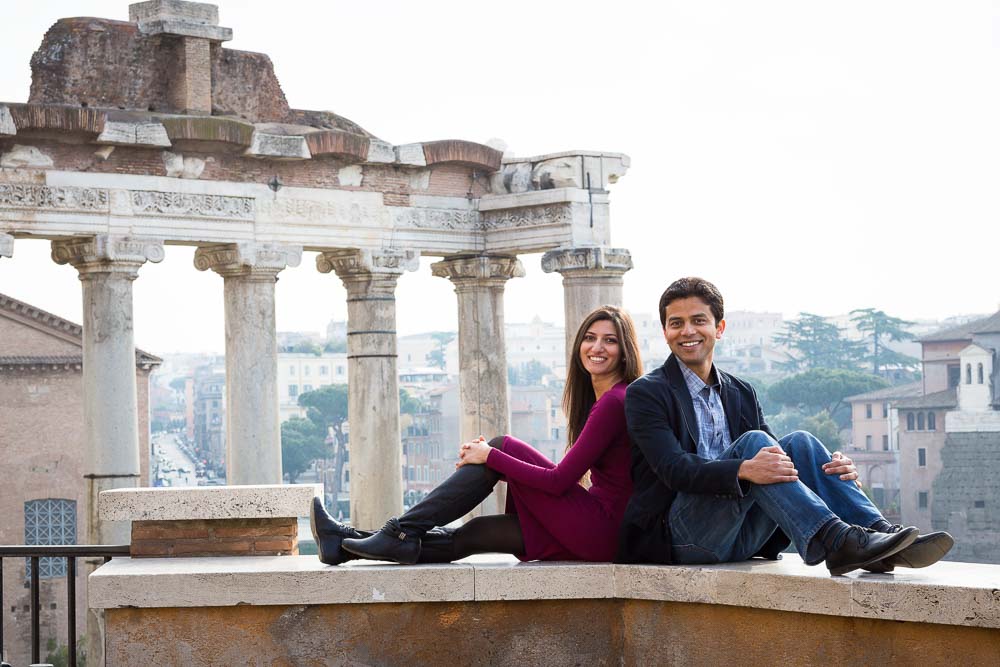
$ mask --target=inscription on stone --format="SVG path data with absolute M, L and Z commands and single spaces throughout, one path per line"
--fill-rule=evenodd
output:
M 543 206 L 527 208 L 483 212 L 483 229 L 490 230 L 502 228 L 516 228 L 555 224 L 568 224 L 572 222 L 572 214 L 569 206 Z
M 438 209 L 404 208 L 398 207 L 392 211 L 393 222 L 395 226 L 407 226 L 426 229 L 461 230 L 473 231 L 479 229 L 479 223 L 475 211 L 452 209 Z
M 261 219 L 273 222 L 325 222 L 333 224 L 346 224 L 357 226 L 377 227 L 386 224 L 386 211 L 382 208 L 357 202 L 339 202 L 292 199 L 280 199 L 273 201 L 259 201 L 258 205 Z
M 32 184 L 0 184 L 0 207 L 32 209 L 49 209 L 92 212 L 107 212 L 109 205 L 109 194 L 107 189 L 72 187 L 66 186 L 60 187 Z
M 252 198 L 231 196 L 149 191 L 130 191 L 132 209 L 136 215 L 154 215 L 252 220 L 254 216 L 254 202 Z

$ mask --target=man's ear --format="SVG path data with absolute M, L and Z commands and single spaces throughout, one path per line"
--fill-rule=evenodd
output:
M 723 319 L 718 322 L 716 330 L 716 340 L 720 340 L 726 327 L 726 321 L 727 320 Z

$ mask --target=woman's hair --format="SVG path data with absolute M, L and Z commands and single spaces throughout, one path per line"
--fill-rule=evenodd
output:
M 611 322 L 618 338 L 620 352 L 619 369 L 623 381 L 630 383 L 639 378 L 643 372 L 635 326 L 631 317 L 624 310 L 612 305 L 606 305 L 598 308 L 589 314 L 580 326 L 569 354 L 566 382 L 561 403 L 567 419 L 567 450 L 571 447 L 581 433 L 596 399 L 590 374 L 584 367 L 580 358 L 580 351 L 584 337 L 589 329 L 595 322 L 606 320 Z

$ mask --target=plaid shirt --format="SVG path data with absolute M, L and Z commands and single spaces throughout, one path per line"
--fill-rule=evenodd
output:
M 721 387 L 718 381 L 718 376 L 713 366 L 711 377 L 713 385 L 707 385 L 683 363 L 679 363 L 692 399 L 698 424 L 699 441 L 697 447 L 698 456 L 714 461 L 731 445 L 731 439 L 721 399 Z

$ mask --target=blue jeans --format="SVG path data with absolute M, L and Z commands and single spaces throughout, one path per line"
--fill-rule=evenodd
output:
M 679 493 L 671 505 L 669 520 L 672 538 L 672 560 L 679 564 L 705 564 L 746 560 L 758 552 L 779 527 L 791 540 L 805 563 L 812 565 L 825 559 L 825 550 L 817 539 L 813 545 L 812 539 L 822 526 L 838 517 L 847 523 L 870 527 L 883 516 L 853 481 L 840 480 L 838 475 L 826 475 L 820 466 L 831 460 L 831 455 L 824 445 L 810 433 L 798 430 L 776 442 L 763 431 L 749 431 L 740 436 L 719 458 L 751 459 L 764 447 L 779 444 L 795 465 L 800 481 L 760 485 L 743 482 L 744 488 L 749 484 L 749 492 L 741 498 L 725 497 L 708 494 Z

